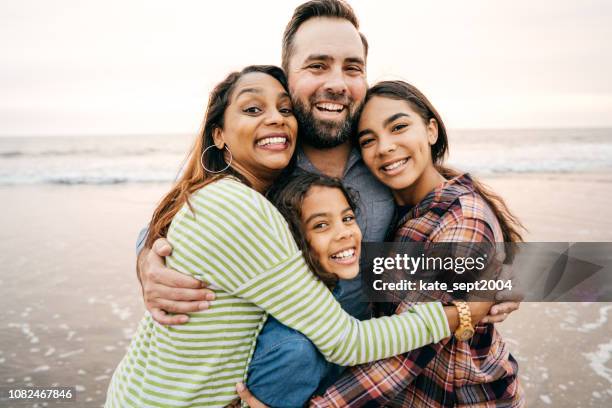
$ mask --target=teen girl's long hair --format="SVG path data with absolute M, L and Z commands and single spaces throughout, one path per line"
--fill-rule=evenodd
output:
M 276 78 L 288 93 L 288 87 L 286 77 L 281 68 L 269 65 L 251 65 L 238 72 L 234 72 L 230 74 L 214 88 L 210 95 L 203 124 L 199 135 L 189 154 L 186 166 L 171 190 L 165 195 L 155 210 L 149 225 L 149 233 L 145 245 L 150 248 L 155 240 L 161 237 L 166 237 L 172 219 L 185 203 L 189 205 L 189 197 L 196 191 L 210 183 L 232 174 L 248 185 L 248 181 L 231 167 L 224 170 L 228 165 L 225 149 L 217 149 L 214 145 L 213 135 L 216 128 L 224 128 L 224 114 L 231 98 L 232 93 L 238 81 L 245 75 L 249 73 L 263 73 Z M 202 160 L 205 167 L 211 171 L 220 173 L 210 173 L 205 171 L 202 165 Z M 203 152 L 210 147 L 205 153 L 202 159 Z
M 448 180 L 463 174 L 442 164 L 448 153 L 448 138 L 446 128 L 440 115 L 432 104 L 421 91 L 409 83 L 397 80 L 399 81 L 381 81 L 368 90 L 364 104 L 373 97 L 377 96 L 397 100 L 406 101 L 411 107 L 423 120 L 427 124 L 433 119 L 437 123 L 438 133 L 437 141 L 431 148 L 431 155 L 433 163 L 440 174 Z M 520 231 L 525 229 L 519 219 L 511 212 L 503 199 L 482 182 L 472 178 L 475 191 L 482 197 L 492 210 L 500 225 L 506 249 L 506 263 L 511 262 L 516 252 L 516 243 L 524 241 Z

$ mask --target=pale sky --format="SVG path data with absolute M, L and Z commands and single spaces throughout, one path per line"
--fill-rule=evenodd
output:
M 181 133 L 195 133 L 201 122 L 208 93 L 228 72 L 250 64 L 280 64 L 281 34 L 295 7 L 303 1 L 268 1 L 52 0 L 2 0 L 0 10 L 0 136 L 41 134 L 46 135 Z M 381 79 L 400 78 L 415 84 L 432 100 L 450 128 L 612 127 L 612 2 L 605 0 L 563 1 L 548 0 L 380 1 L 352 0 L 371 49 L 368 61 L 368 78 L 370 85 Z

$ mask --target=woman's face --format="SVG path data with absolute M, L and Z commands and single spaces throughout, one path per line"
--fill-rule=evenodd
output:
M 220 147 L 226 144 L 232 154 L 232 166 L 243 175 L 265 180 L 276 175 L 287 166 L 295 149 L 297 130 L 297 121 L 293 115 L 290 97 L 280 83 L 272 76 L 262 73 L 248 73 L 241 77 L 236 84 L 224 115 L 224 128 L 215 130 L 215 144 Z
M 305 196 L 302 206 L 302 224 L 310 249 L 321 266 L 326 272 L 335 274 L 341 279 L 351 279 L 358 275 L 359 271 L 360 246 L 362 236 L 361 231 L 356 222 L 355 215 L 341 190 L 329 187 L 313 186 Z
M 432 119 L 429 123 L 425 123 L 421 116 L 406 101 L 374 96 L 365 104 L 358 126 L 359 144 L 364 162 L 373 174 L 383 183 L 396 191 L 402 190 L 412 186 L 429 167 L 433 167 L 431 155 L 431 146 L 437 141 L 437 123 Z

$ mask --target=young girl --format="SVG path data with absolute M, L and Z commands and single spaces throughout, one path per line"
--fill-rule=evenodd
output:
M 317 174 L 302 173 L 292 178 L 269 195 L 272 202 L 287 221 L 294 238 L 311 269 L 331 290 L 339 279 L 353 279 L 359 274 L 360 247 L 362 234 L 355 220 L 355 212 L 357 208 L 356 195 L 345 187 L 340 180 Z M 268 406 L 281 407 L 292 407 L 303 406 L 317 390 L 322 392 L 337 379 L 345 368 L 329 362 L 320 354 L 307 345 L 308 340 L 305 336 L 302 342 L 298 341 L 292 330 L 270 316 L 259 336 L 256 350 L 249 369 L 247 388 L 258 400 Z M 473 314 L 474 322 L 478 321 L 489 308 L 490 303 L 480 302 L 476 303 L 468 302 Z M 275 348 L 288 341 L 296 345 L 290 350 L 286 344 L 282 354 L 275 352 Z M 271 382 L 283 378 L 283 393 L 277 392 L 281 387 Z M 395 340 L 390 336 L 389 341 Z
M 110 382 L 106 403 L 107 407 L 190 406 L 224 407 L 236 397 L 235 384 L 245 379 L 257 335 L 265 321 L 268 313 L 287 326 L 304 333 L 330 361 L 345 365 L 354 365 L 395 355 L 446 338 L 457 324 L 457 310 L 453 307 L 443 307 L 439 302 L 415 306 L 404 314 L 361 322 L 344 312 L 323 283 L 312 274 L 283 217 L 263 195 L 289 163 L 295 148 L 297 127 L 288 93 L 286 79 L 281 69 L 273 66 L 251 66 L 228 76 L 211 94 L 202 133 L 195 143 L 185 170 L 175 185 L 160 203 L 152 218 L 147 243 L 149 247 L 155 239 L 165 236 L 173 247 L 173 254 L 166 259 L 169 267 L 207 282 L 217 292 L 216 301 L 208 311 L 192 313 L 189 323 L 179 326 L 161 326 L 148 314 L 144 316 L 124 358 L 119 364 Z M 318 257 L 322 265 L 340 265 L 338 270 L 353 274 L 358 245 L 339 247 L 325 259 Z M 386 339 L 393 335 L 397 339 L 390 344 Z
M 448 147 L 446 130 L 441 117 L 425 96 L 413 86 L 401 81 L 384 81 L 368 90 L 355 141 L 361 149 L 363 160 L 374 175 L 391 189 L 399 208 L 390 239 L 397 242 L 460 243 L 463 249 L 492 247 L 499 242 L 505 243 L 506 261 L 512 259 L 515 249 L 513 243 L 521 240 L 519 229 L 521 225 L 508 209 L 501 198 L 468 175 L 450 170 L 442 166 Z M 358 397 L 361 404 L 372 401 L 374 405 L 386 405 L 392 399 L 394 406 L 411 406 L 444 407 L 448 406 L 517 407 L 524 405 L 523 393 L 519 385 L 517 364 L 493 324 L 477 326 L 471 339 L 465 340 L 452 337 L 394 360 L 395 367 L 399 367 L 387 383 L 392 386 L 378 387 L 376 393 L 368 393 L 365 378 L 374 378 L 385 364 L 378 363 L 353 370 L 347 375 L 361 378 L 360 384 L 340 390 L 331 388 L 326 395 L 350 395 L 344 402 Z M 395 311 L 400 312 L 420 295 L 413 292 Z

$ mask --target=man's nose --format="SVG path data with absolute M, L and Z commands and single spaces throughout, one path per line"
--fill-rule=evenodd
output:
M 344 74 L 341 68 L 336 68 L 331 70 L 330 69 L 325 85 L 325 89 L 329 92 L 335 94 L 339 94 L 343 95 L 347 93 L 348 89 L 345 79 Z

